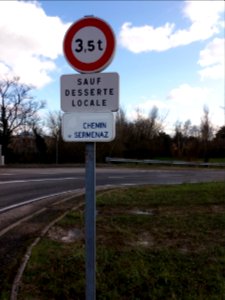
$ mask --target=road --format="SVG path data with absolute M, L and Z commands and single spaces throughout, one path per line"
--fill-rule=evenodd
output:
M 84 188 L 85 184 L 85 169 L 81 168 L 29 168 L 25 169 L 7 168 L 0 168 L 0 211 L 7 207 L 22 202 L 29 201 L 33 199 L 63 192 Z M 96 168 L 96 186 L 114 185 L 123 186 L 149 184 L 171 184 L 190 183 L 214 181 L 225 181 L 225 169 L 200 169 L 196 168 L 190 169 L 174 169 L 170 168 L 166 169 L 147 169 L 113 168 Z
M 12 275 L 17 273 L 21 259 L 36 237 L 41 236 L 46 229 L 62 215 L 73 208 L 83 204 L 83 198 L 77 197 L 83 193 L 85 184 L 85 170 L 82 168 L 37 168 L 33 169 L 29 168 L 25 169 L 19 168 L 0 168 L 0 263 L 1 267 L 0 280 L 0 299 L 1 297 L 1 289 L 9 291 L 14 279 Z M 177 184 L 185 182 L 194 182 L 221 181 L 225 182 L 225 169 L 197 169 L 199 168 L 186 169 L 158 168 L 154 169 L 122 168 L 96 168 L 96 186 L 124 186 L 148 184 Z M 15 206 L 22 202 L 30 201 L 50 195 L 75 190 L 75 193 L 49 198 L 11 210 L 10 207 Z

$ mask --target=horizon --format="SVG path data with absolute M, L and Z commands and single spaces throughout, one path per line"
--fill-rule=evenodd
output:
M 120 75 L 120 105 L 129 121 L 133 121 L 137 116 L 137 112 L 146 118 L 153 107 L 158 107 L 159 116 L 164 120 L 165 132 L 170 133 L 174 130 L 175 124 L 180 121 L 183 125 L 188 119 L 194 125 L 199 126 L 204 112 L 204 107 L 208 107 L 210 120 L 214 126 L 218 128 L 225 125 L 224 64 L 224 31 L 225 27 L 224 18 L 225 4 L 221 1 L 212 0 L 210 1 L 44 1 L 0 1 L 0 75 L 5 76 L 19 76 L 22 83 L 34 85 L 36 89 L 31 93 L 38 99 L 45 99 L 48 105 L 42 115 L 50 111 L 60 111 L 60 76 L 77 73 L 67 62 L 63 54 L 62 43 L 66 32 L 70 25 L 85 15 L 93 15 L 106 21 L 112 28 L 116 36 L 117 44 L 115 56 L 110 65 L 105 69 L 103 73 L 116 72 Z

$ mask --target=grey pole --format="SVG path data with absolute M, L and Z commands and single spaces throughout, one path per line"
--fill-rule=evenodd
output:
M 2 146 L 0 144 L 0 165 L 2 165 Z
M 96 146 L 94 142 L 87 142 L 85 151 L 86 149 L 85 157 L 86 161 L 85 188 L 86 192 L 85 203 L 85 251 L 86 257 L 85 261 L 86 267 L 85 265 L 86 271 L 86 300 L 96 300 L 96 178 L 95 174 L 96 162 L 96 154 L 95 150 Z

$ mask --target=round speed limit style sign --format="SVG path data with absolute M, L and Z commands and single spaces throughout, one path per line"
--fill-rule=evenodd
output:
M 72 24 L 66 33 L 63 44 L 64 53 L 67 60 L 72 67 L 76 70 L 81 73 L 92 73 L 99 72 L 106 68 L 110 63 L 113 57 L 115 50 L 115 37 L 113 32 L 110 26 L 106 22 L 101 19 L 94 17 L 85 17 Z

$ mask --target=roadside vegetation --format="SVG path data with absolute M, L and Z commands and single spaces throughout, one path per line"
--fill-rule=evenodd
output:
M 225 158 L 225 126 L 217 127 L 212 124 L 210 116 L 210 108 L 203 106 L 203 114 L 199 118 L 198 125 L 192 124 L 189 119 L 180 121 L 174 120 L 174 127 L 169 135 L 165 125 L 166 121 L 166 116 L 162 116 L 157 107 L 154 106 L 150 109 L 148 117 L 144 117 L 141 113 L 140 109 L 137 109 L 135 120 L 129 120 L 126 115 L 124 110 L 120 109 L 116 115 L 116 137 L 111 143 L 97 143 L 96 160 L 100 163 L 105 162 L 106 157 L 112 157 L 142 159 L 147 159 L 166 158 L 175 160 L 200 161 L 208 162 L 212 159 L 220 160 Z M 49 111 L 44 116 L 42 110 L 45 106 L 45 101 L 38 101 L 32 97 L 32 87 L 22 84 L 18 78 L 0 80 L 0 146 L 6 164 L 50 164 L 83 163 L 85 158 L 84 152 L 85 148 L 84 143 L 73 143 L 64 142 L 61 135 L 62 119 L 62 111 Z
M 224 299 L 225 290 L 225 183 L 203 183 L 201 184 L 187 184 L 167 186 L 153 186 L 133 187 L 117 190 L 104 192 L 97 197 L 97 299 L 123 300 L 146 299 L 174 299 L 191 300 L 196 299 L 213 300 Z M 85 285 L 84 228 L 84 214 L 82 208 L 78 211 L 73 211 L 55 225 L 34 249 L 30 260 L 23 276 L 18 299 L 24 300 L 33 299 L 85 299 Z

